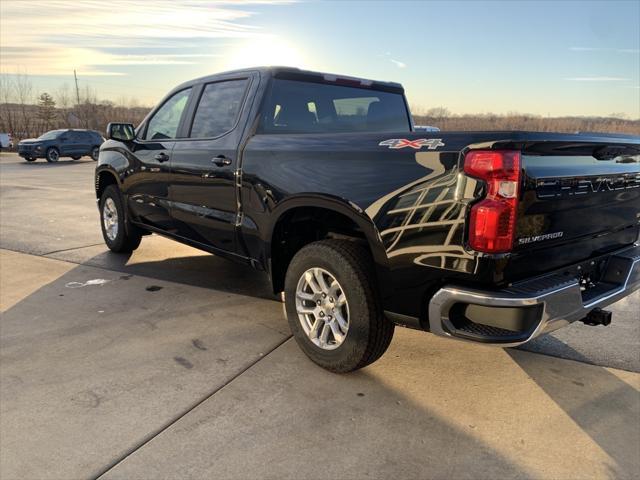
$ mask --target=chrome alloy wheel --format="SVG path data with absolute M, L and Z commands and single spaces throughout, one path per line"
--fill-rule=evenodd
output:
M 111 241 L 115 241 L 118 233 L 118 215 L 116 207 L 114 202 L 112 198 L 107 198 L 104 203 L 103 208 L 102 216 L 104 228 L 107 236 Z
M 349 326 L 349 307 L 344 291 L 332 274 L 321 268 L 311 268 L 304 272 L 298 282 L 296 289 L 296 309 L 301 326 L 312 343 L 325 350 L 332 350 L 338 348 L 345 340 Z

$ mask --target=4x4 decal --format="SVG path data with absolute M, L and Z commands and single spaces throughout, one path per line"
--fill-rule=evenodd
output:
M 428 139 L 423 138 L 414 140 L 404 139 L 390 139 L 382 141 L 377 145 L 382 146 L 388 146 L 389 149 L 400 149 L 408 147 L 418 150 L 425 146 L 430 150 L 434 150 L 441 146 L 445 145 L 441 139 Z

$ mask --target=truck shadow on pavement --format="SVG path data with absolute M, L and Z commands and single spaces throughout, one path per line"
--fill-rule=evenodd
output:
M 561 348 L 569 351 L 569 357 L 576 360 L 564 361 L 560 370 L 554 362 L 553 358 L 542 354 L 533 354 L 517 349 L 505 349 L 507 353 L 556 404 L 616 462 L 620 470 L 611 473 L 614 478 L 637 478 L 640 470 L 640 392 L 610 371 L 603 367 L 593 365 L 586 370 L 584 363 L 592 362 L 567 345 L 551 336 L 546 336 L 545 341 L 552 343 L 562 343 Z
M 144 255 L 144 240 L 139 254 L 137 250 L 132 254 L 116 254 L 107 250 L 104 246 L 97 247 L 105 251 L 87 259 L 80 259 L 80 264 L 118 271 L 126 274 L 143 276 L 162 281 L 169 281 L 204 288 L 271 300 L 278 300 L 277 296 L 273 293 L 267 273 L 257 271 L 250 267 L 210 254 L 199 253 L 195 255 L 185 256 L 176 256 L 162 259 L 146 258 L 140 254 Z M 176 248 L 185 248 L 180 245 L 173 243 Z M 63 254 L 52 258 L 65 258 Z

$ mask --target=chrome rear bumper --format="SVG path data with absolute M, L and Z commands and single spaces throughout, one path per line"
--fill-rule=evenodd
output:
M 553 274 L 518 283 L 500 291 L 485 291 L 449 286 L 442 288 L 431 298 L 428 308 L 430 331 L 436 335 L 503 346 L 518 346 L 536 337 L 585 318 L 592 309 L 605 307 L 628 295 L 640 287 L 640 244 L 634 246 L 611 255 L 600 282 L 590 289 L 582 291 L 578 279 L 560 274 Z M 465 315 L 469 308 L 479 309 L 487 323 L 480 323 L 469 320 Z M 519 316 L 516 323 L 508 317 Z M 521 328 L 513 329 L 513 323 L 519 324 Z M 509 328 L 500 322 L 509 323 Z

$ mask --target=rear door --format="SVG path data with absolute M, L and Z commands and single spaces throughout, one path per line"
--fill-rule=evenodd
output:
M 155 111 L 143 127 L 139 130 L 138 135 L 130 147 L 132 170 L 125 181 L 125 190 L 128 197 L 128 205 L 135 220 L 165 231 L 171 232 L 175 231 L 170 213 L 168 193 L 168 186 L 170 167 L 170 159 L 188 104 L 192 89 L 188 87 L 175 93 L 167 99 Z
M 92 141 L 91 133 L 87 131 L 77 132 L 76 133 L 79 137 L 78 148 L 79 146 L 79 155 L 85 155 L 90 154 L 91 150 L 91 139 Z
M 244 104 L 250 96 L 249 89 L 256 77 L 246 73 L 240 76 L 224 76 L 217 80 L 198 86 L 190 117 L 191 121 L 188 130 L 188 138 L 176 142 L 171 159 L 171 178 L 169 194 L 172 206 L 172 213 L 179 235 L 213 248 L 228 252 L 236 252 L 235 236 L 236 230 L 237 198 L 236 177 L 239 147 L 246 118 L 242 114 Z

